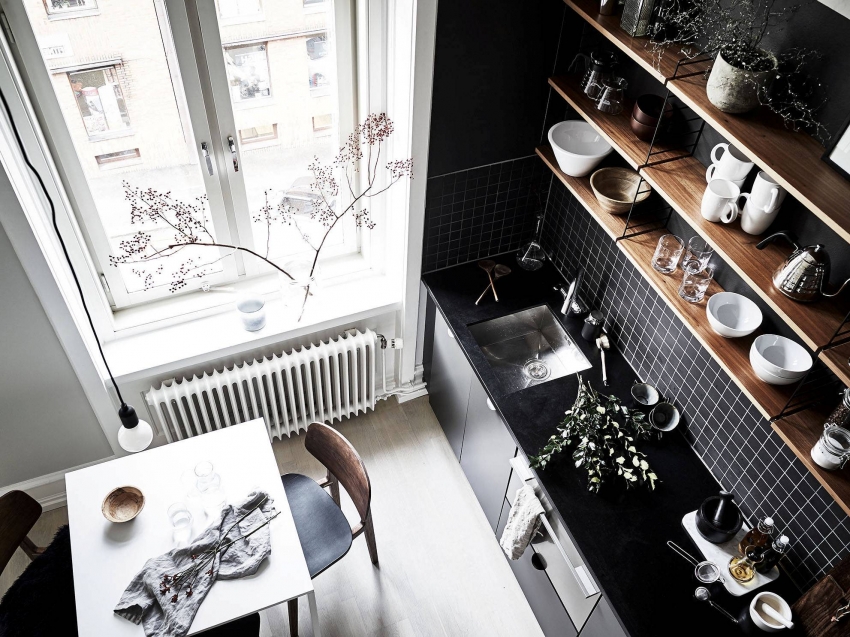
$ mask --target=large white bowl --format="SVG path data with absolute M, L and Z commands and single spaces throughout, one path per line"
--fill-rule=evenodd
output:
M 756 376 L 766 383 L 774 385 L 788 385 L 799 382 L 800 378 L 786 378 L 778 376 L 765 369 L 758 360 L 754 357 L 752 348 L 750 354 L 750 361 Z
M 722 292 L 711 296 L 706 307 L 707 318 L 714 331 L 727 338 L 735 338 L 749 335 L 759 327 L 763 319 L 762 312 L 754 302 L 742 295 L 730 292 Z
M 580 177 L 588 175 L 614 148 L 603 139 L 601 135 L 586 122 L 581 120 L 571 120 L 559 123 L 552 127 L 547 135 L 556 157 L 560 169 L 569 176 Z
M 750 356 L 758 361 L 761 367 L 772 375 L 793 380 L 799 380 L 811 369 L 813 362 L 812 357 L 804 347 L 793 341 L 780 335 L 766 334 L 756 338 L 751 347 Z

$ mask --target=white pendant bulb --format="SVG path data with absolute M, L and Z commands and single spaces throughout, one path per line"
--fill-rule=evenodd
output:
M 118 432 L 118 441 L 120 446 L 126 451 L 133 453 L 142 451 L 150 445 L 153 439 L 153 429 L 149 423 L 139 418 L 132 406 L 122 403 L 118 413 L 119 417 L 122 422 L 122 426 Z

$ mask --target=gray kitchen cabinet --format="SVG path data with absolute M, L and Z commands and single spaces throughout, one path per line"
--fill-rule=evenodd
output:
M 483 387 L 477 379 L 473 379 L 470 388 L 462 453 L 460 459 L 461 466 L 492 528 L 497 528 L 511 473 L 509 461 L 516 453 L 517 448 L 510 434 Z
M 607 601 L 603 596 L 598 602 L 586 624 L 580 633 L 581 637 L 628 637 Z
M 574 637 L 578 634 L 573 624 L 546 572 L 546 562 L 529 547 L 518 560 L 509 560 L 510 566 L 543 632 L 546 637 Z M 503 505 L 497 530 L 497 536 L 500 537 L 506 524 L 511 504 L 507 500 L 503 500 Z
M 473 374 L 471 368 L 454 336 L 441 313 L 437 311 L 435 316 L 432 361 L 428 388 L 430 404 L 457 458 L 461 458 L 470 386 Z

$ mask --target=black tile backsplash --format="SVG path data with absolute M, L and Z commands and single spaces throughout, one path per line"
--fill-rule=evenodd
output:
M 724 488 L 734 492 L 744 513 L 751 521 L 770 514 L 793 541 L 787 562 L 791 575 L 800 586 L 807 588 L 850 549 L 850 519 L 773 431 L 769 423 L 752 404 L 593 219 L 561 183 L 553 181 L 544 225 L 543 242 L 553 261 L 565 276 L 571 276 L 579 266 L 585 270 L 582 293 L 586 302 L 606 314 L 612 339 L 642 379 L 657 385 L 666 398 L 678 406 L 683 415 L 682 432 Z M 660 476 L 664 480 L 675 480 L 677 476 Z
M 542 210 L 541 201 L 545 203 L 552 175 L 535 155 L 428 178 L 427 182 L 423 261 L 424 273 L 517 249 L 534 233 L 535 213 Z

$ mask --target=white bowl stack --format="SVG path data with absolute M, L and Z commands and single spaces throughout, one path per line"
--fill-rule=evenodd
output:
M 802 346 L 791 340 L 779 335 L 771 334 L 765 334 L 756 338 L 750 349 L 750 362 L 757 376 L 766 383 L 777 385 L 789 385 L 802 379 L 812 366 L 813 360 L 808 351 Z
M 550 129 L 548 137 L 561 171 L 570 176 L 581 177 L 588 175 L 613 149 L 591 125 L 582 120 L 569 120 L 557 124 Z
M 732 292 L 722 292 L 711 296 L 706 306 L 706 312 L 709 323 L 715 332 L 726 338 L 736 338 L 746 336 L 753 332 L 761 325 L 763 317 L 761 311 L 755 303 L 746 297 Z

